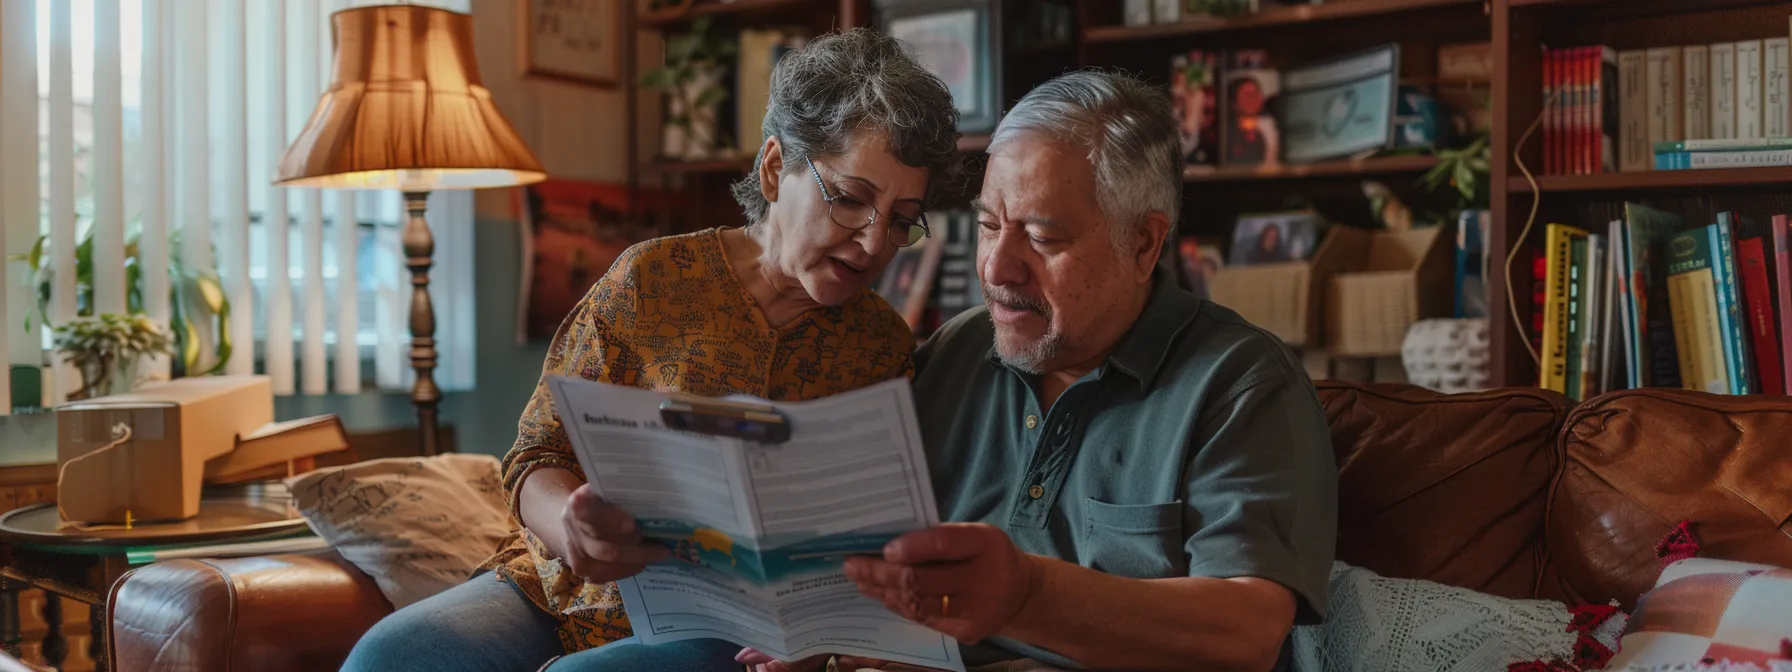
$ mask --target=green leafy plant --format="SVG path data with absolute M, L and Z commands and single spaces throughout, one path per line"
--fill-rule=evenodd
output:
M 1487 208 L 1490 198 L 1490 137 L 1486 134 L 1480 134 L 1465 147 L 1436 151 L 1438 164 L 1425 175 L 1423 180 L 1428 190 L 1435 192 L 1449 185 L 1460 197 L 1457 210 Z
M 176 375 L 208 375 L 222 372 L 233 350 L 230 334 L 231 307 L 219 278 L 215 273 L 199 271 L 184 264 L 177 258 L 170 258 L 168 266 L 171 317 L 176 353 Z M 32 332 L 34 318 L 41 324 L 50 324 L 48 311 L 56 269 L 49 263 L 50 242 L 44 235 L 28 253 L 13 258 L 27 262 L 38 289 L 37 311 L 25 318 L 25 331 Z M 94 315 L 93 240 L 90 231 L 76 247 L 76 313 L 84 318 Z M 132 233 L 127 239 L 124 270 L 128 314 L 145 313 L 143 270 L 139 233 Z M 180 250 L 179 232 L 171 235 L 167 249 Z
M 703 74 L 730 64 L 738 50 L 738 43 L 731 39 L 723 39 L 711 34 L 713 17 L 706 16 L 693 20 L 690 33 L 669 37 L 665 44 L 665 66 L 642 73 L 638 83 L 645 89 L 665 91 L 674 101 L 673 109 L 664 122 L 685 129 L 693 141 L 708 146 L 727 142 L 721 137 L 701 137 L 695 119 L 697 112 L 718 104 L 726 98 L 727 90 L 718 82 L 704 88 L 693 96 L 690 85 L 698 81 Z
M 57 351 L 81 372 L 84 384 L 70 395 L 70 399 L 86 399 L 129 390 L 134 381 L 136 361 L 144 355 L 171 353 L 173 340 L 168 330 L 146 316 L 106 313 L 95 316 L 83 316 L 53 328 L 53 343 Z

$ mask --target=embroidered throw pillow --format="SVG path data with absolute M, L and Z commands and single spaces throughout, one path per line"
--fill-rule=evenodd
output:
M 490 557 L 513 529 L 500 484 L 498 459 L 487 455 L 449 454 L 426 458 L 396 458 L 373 460 L 310 472 L 287 481 L 298 509 L 318 535 L 374 580 L 395 608 L 402 608 L 465 581 L 478 566 Z

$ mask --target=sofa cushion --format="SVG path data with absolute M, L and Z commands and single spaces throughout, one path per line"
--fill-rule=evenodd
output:
M 1327 381 L 1316 384 L 1329 421 L 1340 472 L 1338 560 L 1390 577 L 1423 579 L 1511 598 L 1534 598 L 1542 560 L 1541 530 L 1547 490 L 1560 458 L 1554 440 L 1570 405 L 1565 396 L 1535 389 L 1509 389 L 1484 393 L 1446 395 L 1406 385 L 1360 385 Z
M 500 487 L 498 459 L 489 455 L 449 454 L 432 457 L 394 458 L 367 461 L 309 472 L 288 481 L 296 505 L 314 531 L 341 554 L 373 579 L 394 607 L 402 608 L 465 581 L 477 567 L 490 558 L 514 528 Z
M 1541 595 L 1571 603 L 1604 603 L 1616 599 L 1628 609 L 1661 575 L 1655 551 L 1658 542 L 1681 520 L 1691 521 L 1703 557 L 1792 567 L 1792 461 L 1792 406 L 1785 398 L 1724 396 L 1678 390 L 1651 389 L 1621 392 L 1600 397 L 1573 410 L 1562 435 L 1567 461 L 1551 493 L 1546 531 L 1550 560 Z

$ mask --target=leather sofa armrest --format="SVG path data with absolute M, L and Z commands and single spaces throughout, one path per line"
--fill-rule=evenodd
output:
M 109 601 L 110 669 L 125 672 L 176 670 L 199 672 L 315 670 L 338 669 L 358 639 L 392 609 L 373 580 L 332 551 L 314 554 L 293 554 L 238 558 L 165 561 L 131 571 L 113 586 Z

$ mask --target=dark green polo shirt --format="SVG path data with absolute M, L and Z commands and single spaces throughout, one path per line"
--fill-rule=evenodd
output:
M 1335 545 L 1337 472 L 1326 421 L 1310 381 L 1294 355 L 1276 338 L 1225 308 L 1188 294 L 1159 270 L 1147 307 L 1104 364 L 1066 390 L 1051 408 L 1041 408 L 1033 391 L 1034 377 L 1001 365 L 993 347 L 993 326 L 983 308 L 961 315 L 943 328 L 918 351 L 915 397 L 942 521 L 985 522 L 1003 528 L 1024 552 L 1060 558 L 1115 575 L 1144 579 L 1179 577 L 1259 577 L 1280 582 L 1297 596 L 1299 624 L 1316 623 L 1323 615 Z M 1004 650 L 1064 666 L 1071 663 L 1060 656 L 1012 641 L 995 641 Z M 984 647 L 966 647 L 973 664 L 1000 657 Z

